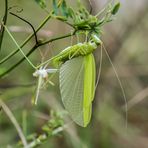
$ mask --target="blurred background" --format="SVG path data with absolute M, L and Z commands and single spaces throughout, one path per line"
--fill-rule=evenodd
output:
M 148 39 L 148 0 L 120 0 L 121 4 L 121 8 L 116 16 L 115 20 L 103 27 L 102 39 L 116 69 L 122 83 L 127 98 L 128 112 L 127 127 L 126 129 L 125 108 L 125 101 L 117 78 L 105 52 L 103 52 L 103 61 L 100 81 L 96 91 L 95 99 L 93 103 L 93 109 L 91 122 L 85 129 L 74 124 L 65 112 L 61 101 L 59 88 L 58 85 L 58 73 L 52 79 L 55 85 L 48 84 L 45 89 L 40 90 L 38 105 L 36 106 L 32 104 L 32 99 L 35 95 L 37 79 L 31 75 L 34 71 L 30 65 L 26 62 L 24 62 L 5 77 L 0 80 L 0 98 L 6 103 L 18 122 L 22 128 L 25 136 L 27 136 L 33 133 L 39 134 L 43 133 L 41 128 L 49 119 L 54 118 L 56 123 L 56 116 L 50 117 L 51 110 L 63 118 L 65 127 L 63 130 L 54 136 L 49 137 L 40 147 L 47 148 L 109 148 L 148 148 L 148 73 L 148 51 L 147 47 Z M 18 6 L 17 8 L 13 8 L 12 11 L 15 12 L 19 9 L 23 8 L 23 11 L 19 15 L 31 22 L 35 28 L 40 24 L 47 15 L 47 12 L 40 8 L 34 1 L 14 0 L 9 0 L 9 6 Z M 10 120 L 2 110 L 0 112 L 0 148 L 3 148 L 15 145 L 20 140 L 17 132 Z M 71 44 L 71 38 L 66 38 L 41 47 L 39 48 L 40 52 L 35 52 L 28 58 L 36 65 L 47 58 L 47 59 L 58 53 L 63 49 Z M 58 21 L 53 20 L 48 22 L 38 33 L 38 37 L 41 39 L 47 39 L 70 32 L 71 28 L 64 24 Z M 28 25 L 13 16 L 9 15 L 7 25 L 20 45 L 32 31 Z M 16 47 L 6 32 L 5 35 L 0 56 L 0 60 L 11 52 L 16 49 Z M 96 14 L 110 1 L 104 0 L 91 0 L 93 10 L 92 14 Z M 0 71 L 7 69 L 22 57 L 21 53 L 18 53 L 8 61 L 0 66 Z M 97 72 L 99 71 L 100 51 L 100 47 L 95 52 Z M 34 44 L 34 38 L 22 49 L 26 53 Z M 0 19 L 2 19 L 4 12 L 4 0 L 0 0 Z M 73 8 L 76 8 L 76 2 L 71 0 L 67 1 Z M 82 1 L 90 10 L 90 4 L 88 0 Z M 51 1 L 47 1 L 49 11 L 51 8 Z

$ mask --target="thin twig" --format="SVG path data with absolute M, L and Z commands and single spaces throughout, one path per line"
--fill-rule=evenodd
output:
M 38 27 L 35 31 L 35 34 L 46 24 L 48 20 L 52 17 L 53 12 L 52 10 L 49 14 Z M 18 52 L 19 52 L 19 49 L 17 49 L 15 50 L 8 55 L 3 59 L 0 61 L 0 65 L 7 61 L 9 59 Z M 30 36 L 29 35 L 27 39 L 26 37 L 26 39 L 22 44 L 21 46 L 20 44 L 20 48 L 23 48 L 30 40 L 34 35 L 34 34 L 33 32 Z M 73 27 L 72 24 L 66 22 L 66 24 L 71 25 L 69 26 Z M 60 4 L 59 2 L 58 6 L 59 8 Z
M 44 133 L 45 134 L 43 134 L 38 137 L 33 141 L 31 143 L 30 142 L 28 146 L 30 147 L 28 148 L 33 148 L 38 146 L 42 144 L 42 142 L 48 139 L 50 137 L 48 135 Z M 61 126 L 59 127 L 54 129 L 51 134 L 50 136 L 54 136 L 63 131 L 64 129 L 65 128 Z
M 4 26 L 8 34 L 11 38 L 17 47 L 20 51 L 24 57 L 33 68 L 36 69 L 36 68 L 33 64 L 28 58 L 29 57 L 26 57 L 25 53 L 24 53 L 14 38 L 6 26 Z
M 33 31 L 36 43 L 37 44 L 38 44 L 38 40 L 37 36 L 36 31 L 31 23 L 23 18 L 11 12 L 9 12 L 10 14 L 22 20 L 28 24 L 29 24 Z
M 28 148 L 28 145 L 25 137 L 22 131 L 22 130 L 19 125 L 14 116 L 6 104 L 0 99 L 0 107 L 1 105 L 4 111 L 7 115 L 15 127 L 18 133 L 18 135 L 19 135 L 22 142 L 25 148 Z
M 37 82 L 31 82 L 33 83 L 23 84 L 6 84 L 2 85 L 1 83 L 0 88 L 1 89 L 6 89 L 19 88 L 25 88 L 32 87 L 37 84 L 35 83 Z
M 2 22 L 5 26 L 7 22 L 8 10 L 8 0 L 5 0 L 5 12 Z M 1 26 L 0 35 L 0 52 L 1 50 L 3 40 L 4 34 L 5 29 L 4 26 Z
M 7 61 L 9 59 L 18 52 L 19 52 L 19 51 L 18 47 L 17 49 L 10 53 L 10 54 L 0 61 L 0 65 Z M 37 33 L 46 23 L 51 17 L 51 12 L 43 21 L 38 27 L 35 32 Z M 20 44 L 20 48 L 23 48 L 30 40 L 34 35 L 34 33 L 32 33 L 32 34 L 28 36 L 24 42 L 23 42 L 21 46 Z
M 69 37 L 75 34 L 75 31 L 73 34 L 69 33 L 71 34 L 64 35 L 59 37 L 53 38 L 49 40 L 42 43 L 37 44 L 39 45 L 34 45 L 26 55 L 26 57 L 27 57 L 33 53 L 37 48 L 48 43 L 61 39 Z M 23 58 L 18 61 L 18 62 L 13 65 L 7 70 L 3 73 L 1 75 L 0 73 L 0 78 L 4 77 L 4 76 L 10 72 L 23 62 L 26 58 L 24 56 Z

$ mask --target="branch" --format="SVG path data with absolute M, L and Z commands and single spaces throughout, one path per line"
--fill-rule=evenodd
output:
M 27 52 L 26 57 L 27 57 L 33 53 L 37 48 L 48 43 L 61 39 L 69 37 L 75 34 L 76 33 L 75 30 L 73 34 L 70 34 L 72 33 L 62 36 L 58 36 L 60 37 L 53 38 L 49 40 L 38 44 L 32 47 L 28 53 Z M 26 58 L 24 57 L 23 58 L 19 60 L 16 64 L 12 65 L 9 69 L 4 72 L 5 73 L 0 74 L 0 78 L 4 77 L 4 76 L 10 72 L 23 62 Z
M 16 49 L 16 50 L 10 53 L 10 54 L 0 61 L 0 65 L 4 63 L 5 62 L 14 55 L 18 52 L 19 52 L 19 49 Z M 52 11 L 43 21 L 38 27 L 35 32 L 37 33 L 46 23 L 51 17 L 51 15 Z M 33 33 L 29 36 L 28 37 L 22 44 L 21 46 L 20 44 L 20 48 L 23 48 L 34 35 L 34 33 Z
M 25 137 L 22 131 L 22 130 L 19 125 L 14 116 L 6 104 L 0 99 L 0 105 L 11 121 L 15 127 L 21 140 L 23 144 L 24 148 L 28 148 L 28 146 L 26 145 L 28 145 Z
M 31 34 L 22 44 L 21 46 L 20 44 L 20 48 L 23 48 L 34 35 L 35 34 L 42 28 L 51 17 L 53 17 L 52 13 L 53 15 L 53 11 L 52 10 L 49 14 L 38 27 L 34 32 L 34 33 Z M 5 62 L 14 55 L 18 52 L 19 52 L 19 49 L 17 49 L 15 50 L 8 55 L 3 59 L 0 61 L 0 65 L 4 63 Z M 67 24 L 72 27 L 73 27 L 72 24 L 71 24 L 67 22 L 64 22 Z M 35 37 L 36 39 L 36 43 L 37 41 L 37 37 Z M 60 2 L 58 5 L 59 8 L 60 4 Z M 15 14 L 10 13 L 13 15 Z M 17 17 L 19 16 L 14 15 Z M 24 19 L 20 18 L 21 19 L 23 20 Z M 5 25 L 4 22 L 3 24 Z M 26 22 L 26 20 L 23 21 L 25 21 Z M 27 22 L 28 23 L 28 20 Z
M 28 21 L 23 18 L 22 18 L 19 16 L 11 12 L 10 13 L 10 14 L 22 20 L 28 24 L 29 24 L 33 31 L 35 38 L 36 44 L 38 44 L 38 40 L 36 32 L 32 24 Z
M 7 22 L 8 10 L 8 0 L 5 0 L 5 12 L 2 22 L 5 26 Z M 4 34 L 5 29 L 4 26 L 1 25 L 0 36 L 0 52 L 1 50 L 3 40 Z

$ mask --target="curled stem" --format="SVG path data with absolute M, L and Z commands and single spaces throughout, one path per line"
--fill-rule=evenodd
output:
M 10 13 L 10 14 L 22 20 L 28 24 L 29 24 L 33 31 L 35 38 L 36 44 L 38 44 L 38 41 L 36 32 L 33 26 L 30 22 L 19 16 L 11 12 Z

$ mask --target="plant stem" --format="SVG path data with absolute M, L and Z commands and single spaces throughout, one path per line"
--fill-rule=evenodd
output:
M 15 127 L 21 140 L 23 144 L 24 148 L 29 148 L 27 142 L 27 141 L 23 133 L 21 128 L 16 120 L 14 116 L 6 104 L 0 99 L 0 107 L 1 105 L 4 111 L 11 121 Z
M 4 72 L 5 73 L 0 74 L 0 78 L 4 77 L 4 76 L 10 72 L 19 65 L 26 59 L 24 56 L 23 58 L 19 60 L 16 64 L 12 65 L 9 69 Z M 26 58 L 27 57 L 37 48 L 36 45 L 26 54 Z
M 37 48 L 48 43 L 61 39 L 69 37 L 75 34 L 75 31 L 73 34 L 69 33 L 70 34 L 65 35 L 50 39 L 50 40 L 37 44 L 39 45 L 34 45 L 26 55 L 26 57 L 27 57 L 33 53 Z M 3 73 L 1 75 L 0 73 L 0 78 L 4 77 L 4 76 L 10 72 L 23 62 L 26 58 L 24 56 L 23 58 L 18 61 L 18 62 L 13 65 L 7 70 Z
M 50 39 L 39 44 L 39 46 L 41 46 L 49 43 L 57 40 L 69 37 L 75 35 L 75 32 L 67 34 L 66 35 L 57 37 L 52 39 Z
M 0 61 L 0 65 L 5 62 L 14 55 L 18 52 L 19 52 L 19 49 L 16 49 L 16 50 L 10 53 L 10 54 Z M 46 23 L 51 17 L 51 15 L 52 11 L 43 21 L 38 27 L 35 32 L 37 33 Z M 33 33 L 29 36 L 28 37 L 22 44 L 21 46 L 20 44 L 20 48 L 23 48 L 34 35 L 34 33 Z
M 37 137 L 35 140 L 28 144 L 29 148 L 32 148 L 36 147 L 40 145 L 51 136 L 55 136 L 56 135 L 64 130 L 64 127 L 60 126 L 61 127 L 56 128 L 52 131 L 50 135 L 48 135 L 44 133 Z
M 36 69 L 36 68 L 31 61 L 27 58 L 25 54 L 20 47 L 10 32 L 6 26 L 4 26 L 8 34 L 15 44 L 24 57 L 33 68 Z
M 32 33 L 29 37 L 28 35 L 28 39 L 27 37 L 26 39 L 22 44 L 21 46 L 20 44 L 20 48 L 23 48 L 28 42 L 35 34 L 36 33 L 41 29 L 52 16 L 53 11 L 52 10 L 49 14 L 38 27 L 35 31 L 36 32 Z M 5 62 L 14 55 L 18 52 L 19 52 L 19 49 L 17 49 L 15 50 L 8 55 L 0 61 L 0 65 L 4 63 Z M 65 23 L 74 28 L 73 25 L 67 22 Z M 37 36 L 36 38 L 35 36 L 36 42 L 39 42 L 37 40 Z M 19 19 L 21 19 L 25 21 L 27 21 L 21 18 Z M 60 4 L 60 2 L 58 5 L 59 8 Z M 13 13 L 10 14 L 15 15 Z M 6 24 L 4 23 L 3 23 L 4 25 Z M 19 17 L 18 15 L 17 17 Z M 28 24 L 28 21 L 27 22 Z
M 5 26 L 7 22 L 8 10 L 8 0 L 5 0 L 5 12 L 2 22 Z M 1 50 L 2 44 L 4 36 L 4 32 L 5 30 L 4 26 L 1 25 L 0 38 L 0 52 Z
M 10 13 L 10 14 L 18 18 L 28 24 L 29 24 L 32 29 L 34 33 L 36 44 L 38 44 L 38 39 L 36 33 L 36 32 L 33 26 L 30 22 L 19 16 L 11 12 Z

